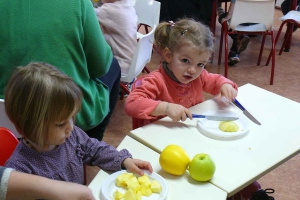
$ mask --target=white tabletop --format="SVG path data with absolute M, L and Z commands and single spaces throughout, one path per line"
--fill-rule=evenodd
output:
M 168 199 L 173 200 L 193 199 L 197 199 L 201 196 L 201 200 L 225 200 L 227 195 L 225 191 L 222 190 L 208 182 L 204 183 L 200 183 L 195 181 L 190 178 L 188 172 L 182 176 L 175 176 L 168 174 L 162 170 L 159 164 L 159 154 L 133 139 L 127 136 L 126 136 L 117 149 L 120 150 L 125 148 L 130 151 L 134 158 L 141 159 L 149 161 L 152 165 L 154 172 L 158 173 L 165 179 L 167 183 L 169 188 Z M 101 170 L 96 176 L 93 180 L 88 187 L 92 190 L 96 200 L 99 200 L 101 184 L 105 178 L 109 177 L 109 174 Z
M 279 165 L 298 153 L 300 148 L 300 128 L 300 104 L 296 102 L 262 89 L 250 84 L 239 87 L 238 98 L 239 102 L 255 117 L 261 122 L 261 126 L 255 124 L 249 120 L 250 126 L 250 132 L 241 138 L 226 141 L 211 139 L 201 134 L 196 127 L 197 119 L 189 120 L 183 123 L 179 122 L 171 122 L 170 118 L 166 117 L 156 122 L 132 131 L 131 130 L 130 136 L 160 153 L 168 144 L 176 144 L 182 146 L 187 152 L 191 158 L 198 153 L 207 153 L 211 155 L 216 164 L 216 171 L 214 176 L 210 182 L 228 193 L 228 197 L 232 195 L 270 171 Z M 232 104 L 225 101 L 220 103 L 212 99 L 190 108 L 193 113 L 202 113 L 209 110 L 222 109 L 227 109 L 243 115 L 242 111 Z

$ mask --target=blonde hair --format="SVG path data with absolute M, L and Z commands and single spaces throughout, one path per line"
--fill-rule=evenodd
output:
M 19 133 L 33 142 L 41 146 L 48 143 L 50 136 L 47 130 L 51 124 L 65 120 L 70 116 L 75 109 L 76 113 L 80 110 L 81 104 L 82 93 L 78 86 L 73 82 L 71 78 L 64 74 L 52 65 L 46 63 L 36 62 L 24 66 L 18 67 L 10 79 L 6 88 L 5 95 L 5 109 L 8 116 L 15 126 Z
M 155 43 L 161 51 L 166 48 L 173 52 L 180 48 L 183 44 L 187 43 L 191 43 L 198 47 L 200 52 L 206 52 L 213 53 L 214 49 L 214 45 L 215 39 L 212 33 L 209 28 L 205 25 L 192 19 L 185 18 L 178 21 L 176 23 L 172 22 L 161 22 L 157 27 L 154 34 Z

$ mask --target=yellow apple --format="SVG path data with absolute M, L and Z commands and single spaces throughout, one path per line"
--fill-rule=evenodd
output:
M 176 175 L 183 175 L 186 170 L 190 162 L 190 159 L 188 155 L 183 148 L 177 145 L 168 145 L 161 153 L 159 159 L 160 166 L 161 166 L 163 170 L 171 174 Z

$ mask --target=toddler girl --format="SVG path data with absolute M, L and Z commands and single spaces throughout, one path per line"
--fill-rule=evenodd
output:
M 223 96 L 230 100 L 234 99 L 237 94 L 237 85 L 228 79 L 218 74 L 214 74 L 210 73 L 204 69 L 214 49 L 214 38 L 209 28 L 202 24 L 191 19 L 182 19 L 175 23 L 173 22 L 168 23 L 164 22 L 160 23 L 156 29 L 154 37 L 156 44 L 162 55 L 164 60 L 157 70 L 144 77 L 140 86 L 130 93 L 125 102 L 125 109 L 127 114 L 132 117 L 140 119 L 146 119 L 144 124 L 154 121 L 167 115 L 174 121 L 185 121 L 187 117 L 192 119 L 191 113 L 187 108 L 191 107 L 204 101 L 202 93 L 203 91 L 214 95 Z
M 84 184 L 84 164 L 93 166 L 97 166 L 104 170 L 108 170 L 115 171 L 125 169 L 134 173 L 142 175 L 142 168 L 153 172 L 150 163 L 132 158 L 131 154 L 126 150 L 117 151 L 114 147 L 96 139 L 89 138 L 86 133 L 74 125 L 74 121 L 76 114 L 80 109 L 82 94 L 78 86 L 67 76 L 51 65 L 44 63 L 31 63 L 27 66 L 18 68 L 11 77 L 8 83 L 5 94 L 5 108 L 8 116 L 15 126 L 18 131 L 23 137 L 5 166 L 10 167 L 22 172 L 38 175 L 52 179 Z

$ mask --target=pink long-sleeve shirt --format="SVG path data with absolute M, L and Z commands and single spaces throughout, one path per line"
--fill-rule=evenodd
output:
M 209 73 L 204 68 L 199 77 L 193 81 L 189 82 L 188 84 L 178 83 L 170 78 L 165 71 L 161 65 L 158 69 L 147 75 L 143 77 L 141 84 L 135 90 L 130 93 L 125 102 L 125 110 L 128 115 L 135 118 L 144 119 L 148 119 L 152 122 L 165 116 L 158 116 L 160 117 L 150 115 L 162 100 L 163 101 L 171 103 L 179 104 L 187 108 L 191 107 L 204 101 L 203 95 L 203 91 L 209 93 L 213 95 L 217 95 L 220 91 L 221 86 L 226 83 L 230 84 L 236 89 L 238 88 L 236 84 L 230 80 L 218 74 Z

